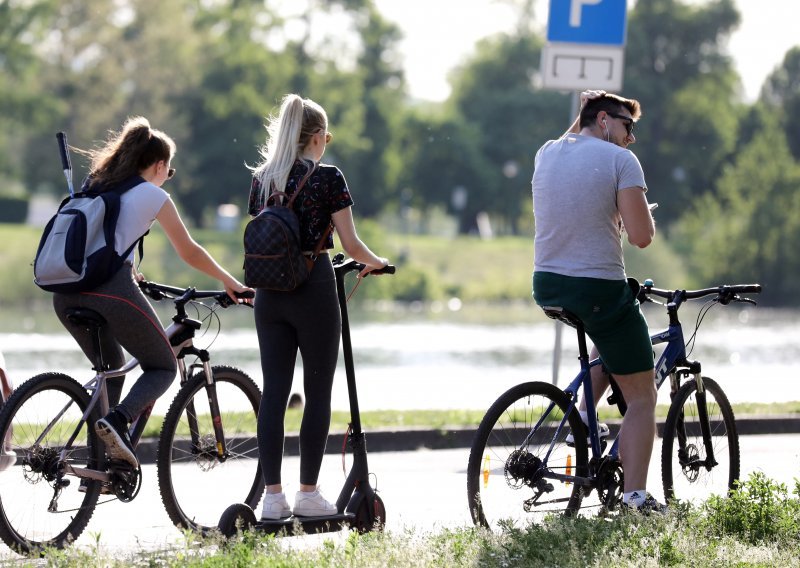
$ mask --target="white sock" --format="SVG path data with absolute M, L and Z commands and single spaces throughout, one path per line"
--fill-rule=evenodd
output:
M 635 490 L 630 492 L 625 492 L 623 495 L 623 503 L 637 507 L 641 507 L 644 503 L 646 499 L 646 491 L 643 489 L 639 490 Z
M 588 412 L 585 410 L 579 410 L 579 414 L 584 424 L 588 425 L 589 420 L 588 419 Z

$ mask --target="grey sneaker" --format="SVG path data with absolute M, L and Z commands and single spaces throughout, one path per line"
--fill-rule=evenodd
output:
M 137 468 L 139 464 L 129 437 L 127 422 L 115 411 L 111 411 L 106 417 L 99 419 L 95 424 L 95 428 L 96 432 L 106 447 L 106 452 L 109 458 L 124 461 L 131 465 L 133 468 Z
M 598 422 L 597 424 L 599 437 L 601 440 L 607 438 L 610 434 L 610 429 L 606 423 Z M 566 438 L 566 444 L 574 444 L 574 437 L 571 431 Z M 588 434 L 588 425 L 584 424 L 587 428 L 587 444 L 590 444 L 590 438 Z
M 334 515 L 338 512 L 336 506 L 325 499 L 318 489 L 312 492 L 297 491 L 295 498 L 295 505 L 293 509 L 294 515 L 305 517 L 317 517 Z
M 648 516 L 651 514 L 665 515 L 668 511 L 668 507 L 664 504 L 660 503 L 651 495 L 647 492 L 645 500 L 639 507 L 624 503 L 622 505 L 621 512 L 626 513 L 636 513 Z
M 274 520 L 287 518 L 291 516 L 292 512 L 287 501 L 285 494 L 282 492 L 273 494 L 267 493 L 265 496 L 263 501 L 261 519 Z

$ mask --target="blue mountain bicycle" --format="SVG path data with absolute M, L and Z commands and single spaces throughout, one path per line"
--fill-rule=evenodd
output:
M 517 385 L 501 395 L 486 413 L 475 435 L 470 454 L 467 473 L 468 504 L 475 524 L 493 528 L 508 522 L 537 522 L 547 513 L 562 512 L 573 516 L 583 509 L 595 509 L 602 514 L 618 509 L 622 498 L 623 472 L 618 455 L 618 437 L 609 446 L 599 435 L 590 375 L 590 368 L 603 364 L 599 358 L 590 361 L 583 325 L 579 318 L 559 307 L 545 307 L 546 314 L 577 329 L 581 370 L 563 391 L 547 382 L 530 382 Z M 699 312 L 692 342 L 704 317 L 710 307 L 738 302 L 756 303 L 740 294 L 760 293 L 761 285 L 725 285 L 693 291 L 656 289 L 650 279 L 641 287 L 632 279 L 640 302 L 655 302 L 650 296 L 663 297 L 669 320 L 668 329 L 650 336 L 654 346 L 666 343 L 655 367 L 656 388 L 669 379 L 671 403 L 663 431 L 661 470 L 665 498 L 686 500 L 705 499 L 711 494 L 728 494 L 739 477 L 739 446 L 733 412 L 727 398 L 718 383 L 702 375 L 701 362 L 689 360 L 678 311 L 687 300 L 713 296 Z M 586 399 L 589 424 L 585 427 L 576 408 L 581 388 Z M 623 416 L 626 409 L 621 393 L 612 380 L 612 393 L 608 403 L 617 405 Z

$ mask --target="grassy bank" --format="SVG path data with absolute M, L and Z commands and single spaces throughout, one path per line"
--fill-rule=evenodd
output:
M 391 299 L 403 301 L 424 301 L 445 300 L 456 297 L 466 302 L 504 302 L 516 300 L 530 301 L 533 249 L 532 236 L 502 237 L 486 240 L 471 236 L 446 237 L 425 235 L 408 235 L 386 232 L 373 222 L 359 222 L 359 235 L 378 253 L 391 259 L 399 268 L 397 276 L 380 278 L 359 292 L 358 301 L 370 299 Z M 22 225 L 0 224 L 0 265 L 4 281 L 0 289 L 0 306 L 47 301 L 50 297 L 32 284 L 32 264 L 42 229 Z M 148 279 L 177 285 L 216 286 L 215 282 L 178 261 L 157 224 L 145 240 L 145 259 L 141 267 Z M 687 285 L 687 275 L 679 260 L 663 240 L 656 242 L 645 251 L 630 248 L 626 251 L 629 273 L 641 279 L 651 277 L 666 287 Z M 197 241 L 204 245 L 218 261 L 236 275 L 241 276 L 242 256 L 241 232 L 225 233 L 208 230 L 191 231 Z
M 418 429 L 427 429 L 438 430 L 468 428 L 477 428 L 486 410 L 378 410 L 361 412 L 362 425 L 366 431 Z M 783 416 L 800 414 L 800 401 L 779 403 L 742 403 L 733 405 L 734 414 L 737 418 L 757 416 Z M 333 411 L 331 422 L 331 432 L 346 431 L 351 418 L 348 411 Z M 295 433 L 299 431 L 302 415 L 302 409 L 287 409 L 286 420 L 286 432 Z M 163 417 L 152 416 L 144 432 L 145 437 L 157 437 L 160 431 Z M 619 413 L 609 407 L 599 409 L 600 420 L 607 421 L 620 420 Z M 230 421 L 241 425 L 243 431 L 255 432 L 255 417 L 251 420 L 238 418 Z M 669 409 L 669 405 L 659 405 L 656 409 L 656 418 L 663 421 L 666 417 Z
M 605 518 L 568 518 L 554 516 L 541 525 L 526 527 L 507 527 L 500 533 L 469 527 L 448 529 L 422 534 L 415 531 L 360 534 L 352 532 L 341 537 L 331 536 L 315 546 L 291 546 L 281 539 L 246 532 L 226 543 L 218 538 L 202 540 L 188 535 L 183 546 L 152 552 L 141 552 L 125 556 L 104 551 L 101 543 L 91 550 L 52 551 L 43 561 L 52 566 L 89 568 L 94 566 L 301 567 L 438 567 L 465 566 L 498 567 L 522 566 L 583 567 L 627 566 L 750 567 L 796 566 L 800 564 L 800 549 L 797 545 L 800 532 L 800 485 L 790 489 L 759 474 L 754 474 L 729 498 L 713 498 L 697 508 L 675 505 L 668 516 L 617 515 Z

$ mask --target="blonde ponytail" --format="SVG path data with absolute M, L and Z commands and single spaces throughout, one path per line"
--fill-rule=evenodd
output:
M 283 98 L 278 117 L 271 115 L 268 120 L 267 129 L 267 143 L 258 150 L 262 159 L 260 164 L 252 169 L 254 177 L 259 178 L 263 194 L 257 197 L 256 204 L 258 209 L 263 208 L 267 194 L 274 190 L 283 191 L 294 163 L 299 159 L 306 161 L 310 172 L 315 164 L 303 156 L 303 151 L 309 143 L 311 136 L 320 130 L 327 130 L 327 115 L 320 105 L 309 99 L 304 99 L 295 94 L 288 94 Z

